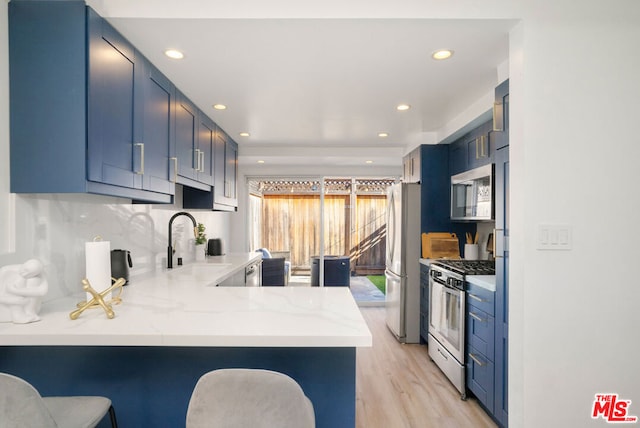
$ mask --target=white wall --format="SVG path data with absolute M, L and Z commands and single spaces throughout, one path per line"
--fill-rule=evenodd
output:
M 166 266 L 168 222 L 170 217 L 180 209 L 181 205 L 132 205 L 127 200 L 91 195 L 15 195 L 9 193 L 9 119 L 7 6 L 3 0 L 0 7 L 0 266 L 19 263 L 34 257 L 43 260 L 50 285 L 50 290 L 45 300 L 81 291 L 81 279 L 85 277 L 84 243 L 99 235 L 111 243 L 111 249 L 129 249 L 132 253 L 134 267 L 131 272 L 132 276 Z M 226 244 L 230 241 L 229 222 L 235 214 L 195 210 L 190 210 L 196 219 L 207 227 L 207 238 L 222 238 Z M 192 224 L 185 216 L 174 221 L 173 235 L 186 262 L 194 260 Z M 181 201 L 181 189 L 178 185 L 177 200 Z
M 511 196 L 511 206 L 510 375 L 512 426 L 538 427 L 603 426 L 603 420 L 591 421 L 590 412 L 595 393 L 613 392 L 633 401 L 632 414 L 640 416 L 640 371 L 637 367 L 640 350 L 637 334 L 640 318 L 636 303 L 640 297 L 636 270 L 640 229 L 636 224 L 640 193 L 637 188 L 640 151 L 637 128 L 640 87 L 637 71 L 640 66 L 640 3 L 632 1 L 618 1 L 612 10 L 610 3 L 598 1 L 529 3 L 531 8 L 511 38 Z M 573 233 L 573 249 L 569 251 L 540 251 L 536 249 L 537 225 L 545 223 L 569 224 Z

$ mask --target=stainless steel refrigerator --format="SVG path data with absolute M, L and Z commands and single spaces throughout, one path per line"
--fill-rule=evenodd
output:
M 385 276 L 386 280 L 386 322 L 388 327 L 401 343 L 420 343 L 420 272 L 419 261 L 421 249 L 420 224 L 421 213 L 420 190 L 420 185 L 412 183 L 398 183 L 389 187 L 387 193 L 387 247 Z

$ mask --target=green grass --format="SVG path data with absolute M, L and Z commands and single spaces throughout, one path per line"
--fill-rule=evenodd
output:
M 387 293 L 385 291 L 385 276 L 383 275 L 368 275 L 367 277 L 383 294 Z

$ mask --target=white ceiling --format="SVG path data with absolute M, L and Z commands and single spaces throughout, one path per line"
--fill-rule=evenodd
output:
M 240 162 L 254 162 L 259 158 L 274 164 L 327 162 L 360 165 L 369 157 L 379 164 L 396 165 L 406 150 L 421 143 L 434 142 L 434 136 L 466 108 L 491 91 L 498 82 L 497 67 L 508 59 L 508 33 L 513 24 L 511 20 L 449 19 L 200 19 L 119 17 L 107 19 L 192 100 L 240 144 Z M 456 52 L 450 60 L 438 62 L 430 58 L 431 52 L 448 47 Z M 178 61 L 169 59 L 162 54 L 169 47 L 184 51 L 185 58 Z M 406 112 L 398 112 L 395 107 L 401 103 L 408 103 L 412 108 Z M 229 107 L 224 111 L 216 111 L 211 106 L 221 102 Z M 376 135 L 385 131 L 390 135 L 382 140 Z M 340 159 L 330 157 L 331 150 L 339 154 Z M 247 138 L 238 135 L 245 131 L 252 135 Z

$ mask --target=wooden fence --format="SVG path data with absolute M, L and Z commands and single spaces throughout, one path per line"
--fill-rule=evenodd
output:
M 350 195 L 326 195 L 324 199 L 324 218 L 325 222 L 324 241 L 326 255 L 349 255 L 351 260 L 351 269 L 356 273 L 380 273 L 384 271 L 386 238 L 385 212 L 386 206 L 386 197 L 382 195 L 357 195 L 356 200 L 356 214 L 351 216 Z M 310 258 L 320 253 L 320 198 L 316 195 L 265 195 L 262 207 L 262 245 L 273 251 L 290 251 L 292 268 L 294 274 L 307 274 L 310 269 Z

